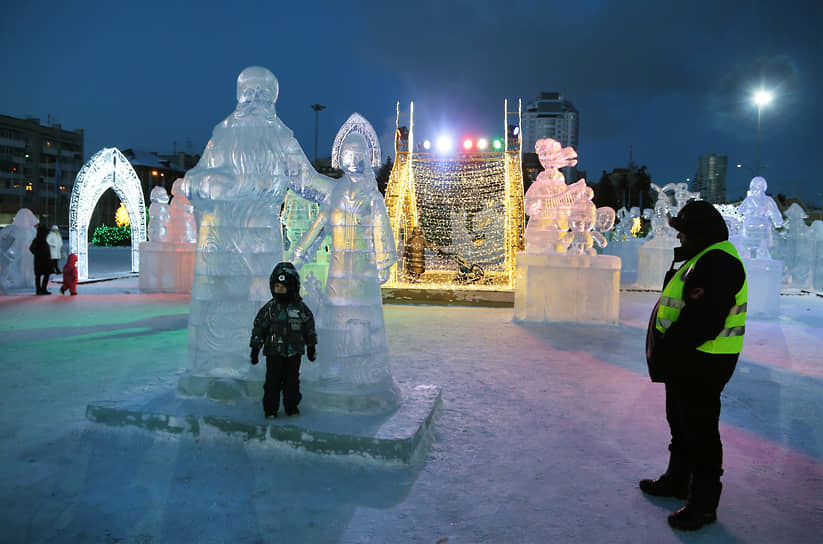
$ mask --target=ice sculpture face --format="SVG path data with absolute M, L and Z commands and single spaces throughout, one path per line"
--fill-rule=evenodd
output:
M 39 222 L 35 215 L 27 208 L 21 208 L 16 214 L 11 225 L 0 230 L 0 292 L 4 292 L 9 289 L 30 287 L 34 285 L 34 277 L 33 260 L 29 251 L 29 247 L 36 235 L 36 226 Z
M 570 213 L 570 226 L 573 234 L 568 253 L 574 255 L 596 255 L 593 245 L 595 241 L 601 247 L 606 247 L 608 240 L 600 233 L 610 230 L 614 223 L 615 215 L 614 210 L 608 207 L 602 207 L 597 209 L 592 201 L 594 194 L 592 189 L 587 187 L 583 193 L 573 204 Z
M 194 207 L 197 224 L 197 239 L 189 327 L 189 347 L 190 371 L 181 381 L 181 390 L 197 390 L 196 385 L 227 377 L 262 380 L 262 369 L 248 365 L 248 339 L 255 313 L 270 297 L 267 280 L 274 265 L 284 260 L 280 211 L 289 188 L 311 201 L 321 201 L 330 191 L 334 181 L 317 173 L 306 158 L 292 132 L 276 115 L 275 105 L 279 90 L 277 79 L 267 68 L 253 66 L 242 71 L 237 80 L 237 106 L 229 116 L 216 126 L 198 164 L 187 173 L 172 202 L 173 207 L 186 209 L 184 196 Z
M 759 176 L 751 179 L 749 194 L 738 207 L 738 212 L 742 218 L 741 237 L 742 252 L 741 257 L 748 258 L 771 260 L 772 259 L 769 249 L 773 244 L 773 229 L 783 226 L 783 218 L 775 201 L 765 193 L 767 186 L 766 180 Z
M 275 76 L 268 70 L 262 67 L 256 66 L 245 68 L 238 77 L 237 84 L 237 100 L 238 104 L 258 103 L 264 105 L 274 105 L 278 97 L 279 91 L 279 85 Z
M 349 173 L 358 174 L 364 173 L 369 163 L 368 150 L 366 142 L 364 138 L 358 134 L 350 134 L 344 141 L 341 151 L 341 166 L 343 170 Z
M 341 166 L 346 173 L 335 185 L 331 194 L 324 203 L 316 219 L 297 244 L 293 256 L 295 265 L 300 268 L 312 259 L 312 252 L 317 240 L 331 233 L 331 251 L 327 282 L 322 304 L 316 312 L 319 341 L 317 362 L 304 369 L 302 379 L 307 383 L 320 384 L 329 391 L 357 396 L 364 392 L 382 399 L 378 404 L 384 409 L 391 409 L 400 400 L 390 372 L 380 287 L 389 277 L 389 270 L 396 260 L 394 238 L 383 198 L 377 189 L 376 179 L 368 160 L 370 154 L 365 140 L 359 133 L 349 133 L 342 142 Z

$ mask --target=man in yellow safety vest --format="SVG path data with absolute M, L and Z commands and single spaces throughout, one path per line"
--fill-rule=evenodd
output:
M 676 529 L 695 530 L 716 520 L 716 512 L 722 488 L 722 446 L 718 428 L 721 405 L 720 394 L 734 371 L 743 343 L 745 328 L 747 293 L 746 273 L 738 252 L 728 239 L 728 230 L 723 218 L 713 205 L 704 201 L 690 201 L 668 223 L 677 230 L 681 246 L 674 249 L 674 260 L 665 280 L 660 299 L 652 312 L 646 339 L 646 354 L 651 380 L 665 384 L 666 400 L 666 416 L 671 433 L 669 466 L 660 478 L 640 480 L 639 486 L 646 494 L 686 499 L 688 504 L 668 517 L 669 524 Z M 684 262 L 678 269 L 673 268 L 678 262 Z

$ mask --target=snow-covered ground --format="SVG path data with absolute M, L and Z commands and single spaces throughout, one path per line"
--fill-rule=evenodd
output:
M 83 418 L 87 403 L 133 395 L 149 397 L 174 386 L 185 363 L 188 296 L 139 294 L 136 278 L 80 285 L 80 296 L 0 296 L 0 483 L 0 539 L 4 542 L 208 543 L 213 542 L 389 543 L 720 542 L 820 542 L 823 526 L 823 300 L 813 295 L 781 297 L 781 315 L 773 320 L 750 320 L 741 361 L 725 392 L 721 425 L 726 469 L 718 523 L 693 534 L 672 532 L 665 516 L 683 503 L 676 500 L 645 497 L 636 486 L 640 478 L 658 475 L 665 467 L 667 439 L 662 386 L 648 382 L 643 355 L 644 330 L 655 293 L 622 292 L 619 326 L 514 324 L 510 308 L 385 305 L 385 315 L 395 377 L 399 382 L 437 384 L 443 387 L 443 404 L 427 458 L 411 466 L 382 464 L 355 456 L 326 458 L 267 443 L 234 440 L 175 438 L 139 430 L 118 430 L 90 423 Z

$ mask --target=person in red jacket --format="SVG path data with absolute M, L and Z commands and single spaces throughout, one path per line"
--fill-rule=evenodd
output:
M 71 295 L 77 295 L 76 287 L 77 285 L 78 273 L 76 265 L 77 259 L 77 255 L 73 253 L 68 256 L 67 262 L 63 268 L 63 283 L 60 289 L 60 293 L 63 294 L 67 291 L 69 291 Z

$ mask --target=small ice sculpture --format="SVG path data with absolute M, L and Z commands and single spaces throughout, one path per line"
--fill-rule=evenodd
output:
M 574 203 L 571 208 L 569 218 L 570 225 L 573 236 L 568 252 L 571 255 L 597 255 L 596 250 L 592 247 L 595 240 L 601 248 L 607 247 L 608 241 L 601 233 L 610 230 L 614 224 L 615 216 L 614 210 L 609 207 L 596 208 L 592 200 L 594 193 L 592 189 L 587 187 L 583 194 Z
M 280 212 L 287 190 L 292 189 L 305 198 L 316 201 L 322 200 L 331 188 L 334 181 L 317 173 L 306 158 L 292 132 L 277 116 L 275 106 L 279 90 L 278 81 L 267 68 L 253 66 L 243 70 L 237 78 L 237 105 L 233 113 L 216 126 L 198 164 L 185 175 L 182 192 L 194 206 L 198 229 L 189 321 L 189 349 L 190 371 L 180 382 L 180 390 L 189 394 L 204 394 L 217 399 L 231 398 L 239 394 L 223 377 L 244 381 L 262 381 L 263 368 L 249 366 L 248 339 L 252 322 L 258 309 L 270 299 L 269 277 L 274 265 L 284 260 Z
M 641 217 L 641 212 L 640 208 L 635 206 L 628 210 L 623 206 L 615 215 L 620 220 L 614 229 L 614 236 L 616 240 L 621 241 L 629 240 L 636 237 L 636 233 L 639 228 L 639 221 Z M 645 209 L 642 214 L 643 218 L 648 220 L 652 218 L 652 209 Z
M 187 198 L 183 191 L 183 179 L 179 178 L 172 184 L 172 192 L 173 198 L 168 209 L 169 215 L 167 237 L 167 241 L 172 243 L 185 244 L 195 243 L 197 240 L 197 229 L 194 214 L 193 206 Z
M 666 194 L 665 189 L 661 188 L 655 184 L 650 184 L 651 188 L 657 191 L 657 198 L 653 210 L 653 216 L 651 220 L 651 231 L 646 238 L 670 241 L 673 243 L 676 238 L 676 231 L 668 225 L 668 217 L 676 215 L 678 208 L 672 204 L 670 197 Z M 669 184 L 668 187 L 674 184 Z
M 34 288 L 34 280 L 33 260 L 29 247 L 36 235 L 36 226 L 40 222 L 28 208 L 21 208 L 16 214 L 11 224 L 0 230 L 0 289 L 4 294 L 8 289 L 21 288 Z
M 169 196 L 164 187 L 160 186 L 155 186 L 150 193 L 150 197 L 151 203 L 149 207 L 149 214 L 148 237 L 150 241 L 157 242 L 166 241 L 167 230 L 170 216 L 168 203 L 169 201 Z
M 394 384 L 390 369 L 380 287 L 389 277 L 389 270 L 396 260 L 394 239 L 384 201 L 378 190 L 367 143 L 363 135 L 353 132 L 345 136 L 340 155 L 340 167 L 345 173 L 321 207 L 320 213 L 299 242 L 293 253 L 293 261 L 298 270 L 311 261 L 316 242 L 328 231 L 331 236 L 330 266 L 322 305 L 316 312 L 318 324 L 318 358 L 315 364 L 305 366 L 302 379 L 315 399 L 320 392 L 337 399 L 327 408 L 358 412 L 385 411 L 395 408 L 399 401 L 399 392 Z
M 823 292 L 823 221 L 819 220 L 814 220 L 810 228 L 812 241 L 814 251 L 813 255 L 812 282 L 813 288 Z
M 768 249 L 773 245 L 772 230 L 783 226 L 783 219 L 775 201 L 765 193 L 767 186 L 765 178 L 758 176 L 751 180 L 748 194 L 738 207 L 738 211 L 742 217 L 741 241 L 742 245 L 741 257 L 745 258 L 766 259 L 772 259 Z
M 785 212 L 785 230 L 780 236 L 779 255 L 784 264 L 783 275 L 783 286 L 799 288 L 806 288 L 811 286 L 811 273 L 814 250 L 810 228 L 804 221 L 809 217 L 803 208 L 795 201 Z
M 559 168 L 577 165 L 577 154 L 572 147 L 562 148 L 561 144 L 555 140 L 547 138 L 538 140 L 535 145 L 539 160 L 544 169 L 529 188 L 524 195 L 525 213 L 530 217 L 525 231 L 526 249 L 527 253 L 565 253 L 571 238 L 568 234 L 568 215 L 572 205 L 587 189 L 584 178 L 570 185 L 565 185 L 565 178 Z

